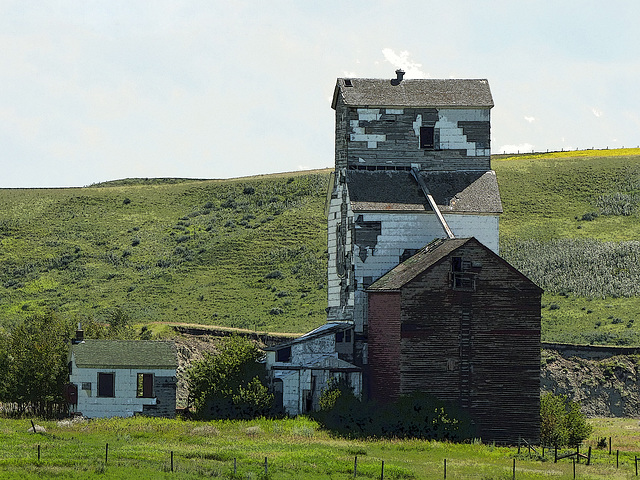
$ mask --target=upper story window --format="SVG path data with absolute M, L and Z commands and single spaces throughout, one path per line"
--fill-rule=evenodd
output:
M 477 272 L 471 271 L 472 267 L 472 262 L 469 260 L 462 257 L 451 257 L 451 269 L 452 289 L 457 290 L 476 291 L 476 280 Z
M 291 360 L 291 346 L 281 348 L 277 350 L 276 355 L 276 361 L 279 362 L 290 362 Z
M 434 133 L 435 127 L 420 127 L 420 149 L 434 149 Z

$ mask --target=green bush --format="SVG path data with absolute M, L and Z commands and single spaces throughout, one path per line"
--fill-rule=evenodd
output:
M 187 378 L 189 389 L 189 404 L 195 407 L 195 414 L 198 418 L 233 419 L 248 419 L 273 414 L 274 395 L 269 393 L 264 381 L 265 371 L 263 365 L 258 363 L 263 354 L 253 342 L 236 335 L 222 339 L 216 354 L 205 354 L 204 359 L 193 363 L 187 371 Z
M 400 438 L 414 438 L 436 440 L 461 441 L 473 437 L 473 430 L 469 417 L 451 405 L 441 401 L 426 393 L 416 392 L 389 403 L 381 404 L 371 401 L 362 401 L 354 395 L 350 388 L 342 383 L 333 383 L 323 394 L 320 400 L 321 409 L 313 414 L 316 420 L 326 428 L 334 433 L 350 437 L 364 438 L 369 437 Z
M 587 423 L 586 418 L 580 409 L 580 404 L 570 400 L 564 395 L 555 395 L 551 393 L 546 393 L 541 398 L 541 440 L 544 445 L 566 446 L 576 447 L 590 435 L 593 427 Z

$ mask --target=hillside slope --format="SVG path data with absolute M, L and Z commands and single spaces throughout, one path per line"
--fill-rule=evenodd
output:
M 184 322 L 280 332 L 304 332 L 324 322 L 326 302 L 326 221 L 324 209 L 330 170 L 319 171 L 225 180 L 128 179 L 85 188 L 0 190 L 0 325 L 12 323 L 32 313 L 52 309 L 78 322 L 87 317 L 103 320 L 118 307 L 136 322 Z M 543 299 L 543 337 L 545 341 L 640 345 L 640 300 L 634 287 L 640 286 L 640 221 L 640 149 L 494 158 L 493 167 L 497 173 L 504 209 L 501 221 L 501 255 L 546 289 Z

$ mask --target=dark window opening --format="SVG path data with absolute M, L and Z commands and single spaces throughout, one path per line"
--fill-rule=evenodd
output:
M 344 81 L 345 87 L 353 87 L 353 85 L 351 79 L 345 79 Z
M 98 373 L 98 397 L 115 397 L 115 373 Z
M 291 348 L 290 346 L 288 347 L 282 348 L 278 350 L 277 349 L 276 358 L 277 356 L 276 361 L 279 362 L 289 362 L 291 359 Z
M 470 260 L 464 259 L 461 257 L 452 257 L 452 272 L 464 272 L 470 270 L 472 267 L 472 263 Z
M 337 343 L 342 343 L 344 340 L 344 332 L 336 332 L 335 337 L 336 344 Z
M 472 263 L 470 260 L 459 257 L 451 257 L 452 279 L 452 288 L 456 290 L 460 290 L 475 291 L 476 287 L 476 277 L 477 273 L 470 271 L 472 268 Z
M 153 389 L 154 379 L 154 374 L 137 373 L 137 397 L 144 398 L 152 398 L 154 395 Z
M 351 343 L 352 339 L 351 337 L 352 337 L 351 331 L 350 329 L 345 331 L 345 342 L 350 343 Z
M 434 127 L 420 127 L 420 149 L 434 149 Z

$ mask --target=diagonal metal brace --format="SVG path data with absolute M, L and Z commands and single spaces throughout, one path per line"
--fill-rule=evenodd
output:
M 435 213 L 448 238 L 453 240 L 455 237 L 438 207 L 434 199 L 430 193 L 423 179 L 419 176 L 419 172 L 417 168 L 413 167 L 411 170 L 412 175 L 415 179 L 422 190 L 428 201 L 432 209 Z

